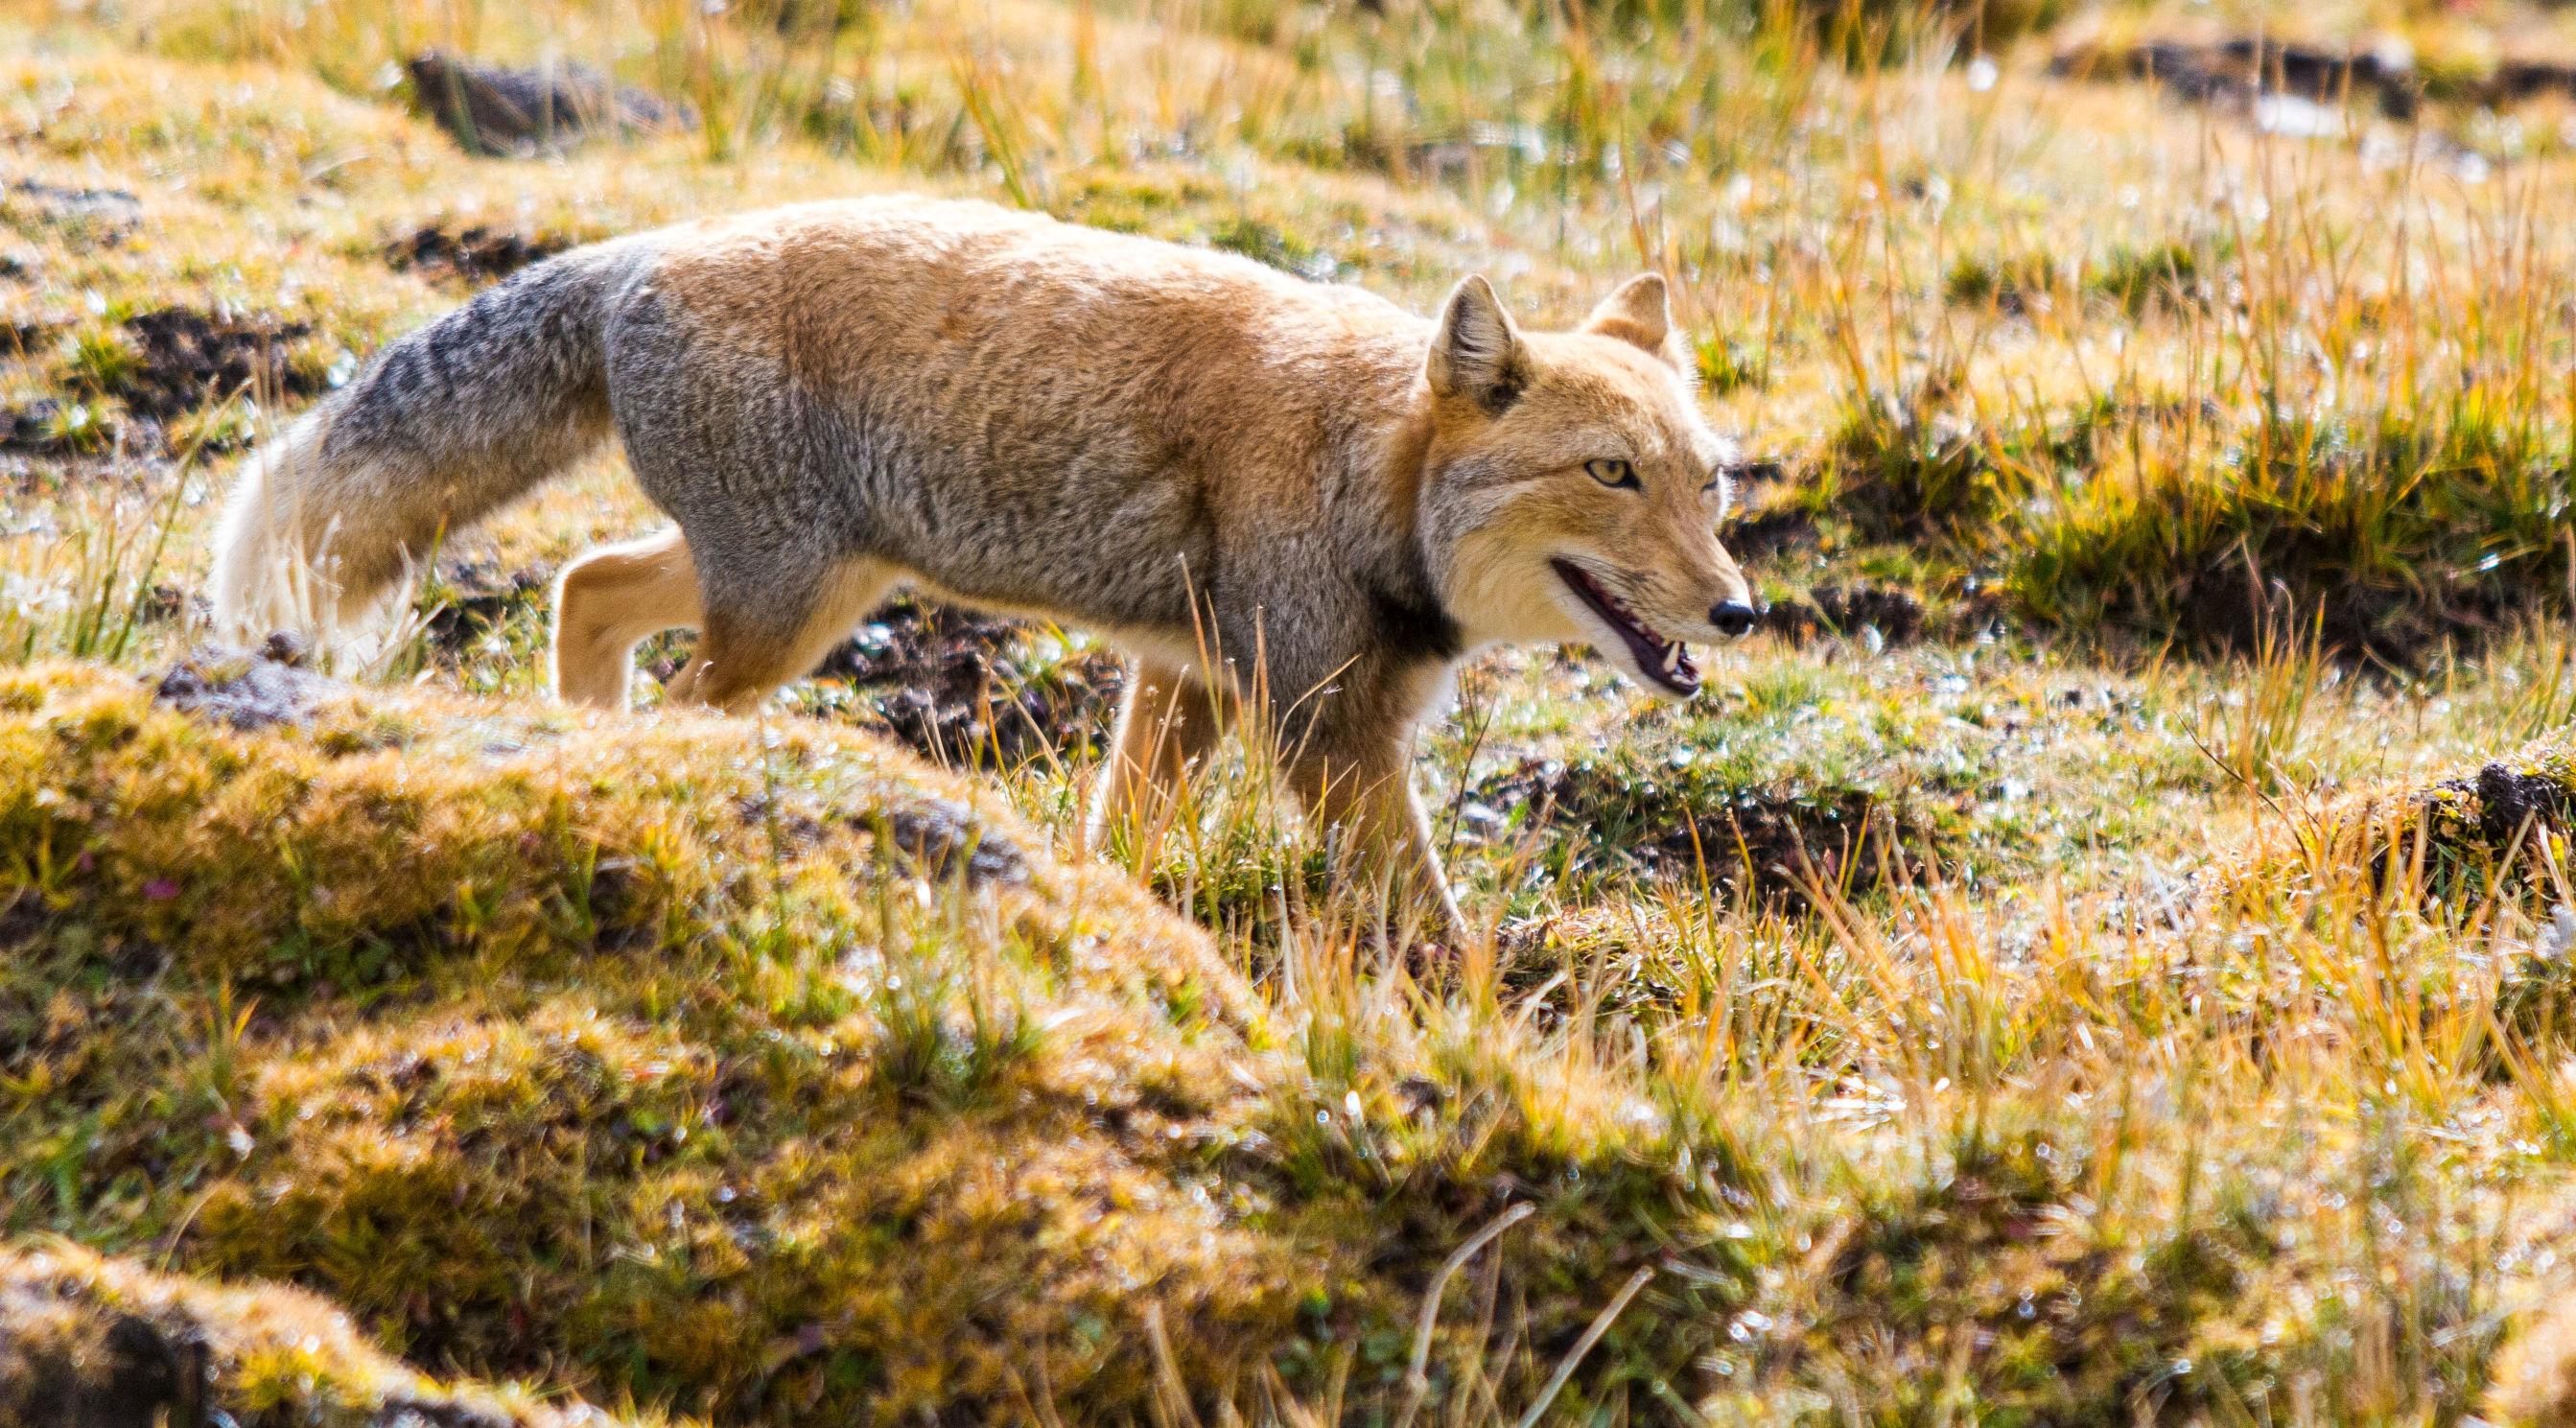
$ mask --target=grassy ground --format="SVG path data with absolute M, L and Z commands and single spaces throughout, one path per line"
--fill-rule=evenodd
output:
M 2563 1421 L 2571 1402 L 2564 1286 L 2576 1144 L 2570 465 L 2576 458 L 2576 89 L 2503 97 L 2502 77 L 2576 57 L 2568 12 L 2510 6 L 1907 10 L 1654 3 L 1305 6 L 1246 0 L 391 4 L 0 5 L 0 1168 L 0 1400 L 72 1362 L 204 1362 L 236 1423 L 379 1422 L 445 1394 L 496 1426 L 579 1410 L 735 1424 L 870 1420 L 2018 1423 Z M 895 187 L 981 195 L 1251 256 L 1426 305 L 1463 271 L 1487 271 L 1528 320 L 1562 322 L 1640 266 L 1674 277 L 1712 413 L 1758 457 L 1731 540 L 1779 612 L 1686 709 L 1648 703 L 1581 651 L 1516 651 L 1473 666 L 1418 768 L 1481 939 L 1442 985 L 1369 964 L 1311 840 L 1239 766 L 1215 770 L 1173 827 L 1085 862 L 1070 835 L 1118 673 L 1083 637 L 897 605 L 758 721 L 582 719 L 536 705 L 547 573 L 579 547 L 653 522 L 609 460 L 442 551 L 405 640 L 339 679 L 191 650 L 207 516 L 231 456 L 389 337 L 536 252 L 689 214 Z M 530 158 L 473 158 L 413 109 L 400 61 L 432 46 L 503 62 L 584 62 L 685 108 L 694 122 Z M 2413 51 L 2403 120 L 2347 75 L 2331 95 L 2133 78 L 2141 44 L 2250 37 Z

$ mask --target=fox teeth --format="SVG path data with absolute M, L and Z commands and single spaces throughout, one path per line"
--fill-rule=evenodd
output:
M 1667 646 L 1663 663 L 1664 672 L 1669 675 L 1678 675 L 1683 655 L 1682 647 L 1676 644 Z

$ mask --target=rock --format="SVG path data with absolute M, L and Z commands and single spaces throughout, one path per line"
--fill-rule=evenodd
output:
M 485 64 L 432 50 L 406 62 L 415 105 L 470 152 L 489 156 L 526 157 L 563 150 L 601 131 L 632 132 L 688 127 L 690 115 L 639 89 L 613 85 L 596 70 L 575 62 L 525 70 Z
M 219 646 L 204 646 L 192 651 L 162 675 L 155 685 L 154 700 L 189 714 L 216 719 L 238 730 L 253 731 L 283 724 L 301 727 L 309 724 L 316 702 L 337 687 L 334 681 L 300 668 L 302 652 L 292 637 L 280 633 L 255 653 Z
M 959 878 L 970 888 L 993 883 L 1022 884 L 1030 877 L 1028 855 L 1015 844 L 983 828 L 968 806 L 948 799 L 932 798 L 891 808 L 882 815 L 885 834 L 895 848 L 917 863 L 924 875 L 938 879 Z
M 38 220 L 76 242 L 96 246 L 113 246 L 141 225 L 144 207 L 134 193 L 119 189 L 70 187 L 33 180 L 18 180 L 0 186 L 0 212 L 31 209 Z

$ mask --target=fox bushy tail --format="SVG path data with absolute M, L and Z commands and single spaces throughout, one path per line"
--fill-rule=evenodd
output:
M 356 378 L 250 457 L 241 467 L 218 529 L 211 594 L 217 623 L 226 633 L 249 637 L 284 628 L 324 639 L 365 620 L 405 586 L 409 572 L 441 540 L 537 486 L 600 444 L 610 427 L 602 330 L 615 295 L 640 269 L 640 250 L 628 244 L 609 244 L 570 253 L 533 267 L 386 347 Z

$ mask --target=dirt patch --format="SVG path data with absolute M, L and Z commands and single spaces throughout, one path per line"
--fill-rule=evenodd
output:
M 888 810 L 881 818 L 887 842 L 929 876 L 938 879 L 960 878 L 970 888 L 996 883 L 1018 885 L 1027 882 L 1030 869 L 1027 854 L 1015 844 L 984 829 L 969 807 L 952 800 L 934 798 Z
M 2297 578 L 2256 572 L 2240 550 L 2229 550 L 2181 581 L 2175 608 L 2181 633 L 2203 648 L 2248 654 L 2261 650 L 2270 631 L 2315 632 L 2320 649 L 2348 660 L 2379 661 L 2400 668 L 2415 668 L 2447 638 L 2492 629 L 2507 606 L 2497 591 L 2456 580 L 2445 593 L 2447 606 L 2424 608 L 2415 591 L 2336 580 L 2287 560 L 2280 563 Z
M 209 645 L 190 652 L 159 678 L 154 687 L 155 702 L 247 732 L 283 725 L 307 727 L 321 698 L 337 687 L 333 681 L 302 668 L 303 649 L 291 636 L 275 635 L 257 652 Z
M 2489 761 L 2472 774 L 2443 779 L 2394 796 L 2367 796 L 2323 823 L 2313 843 L 2338 862 L 2366 868 L 2374 885 L 2420 881 L 2423 892 L 2436 896 L 2461 898 L 2470 906 L 2499 895 L 2546 905 L 2559 899 L 2562 881 L 2546 848 L 2576 826 L 2576 757 L 2563 747 L 2538 747 L 2510 760 Z
M 0 408 L 0 452 L 59 457 L 100 453 L 115 443 L 116 425 L 99 415 L 97 408 L 87 405 L 69 406 L 53 399 L 41 399 L 21 408 Z
M 541 600 L 553 576 L 539 567 L 504 573 L 492 561 L 456 562 L 440 569 L 440 583 L 446 588 L 441 602 L 425 617 L 421 636 L 431 648 L 449 657 L 461 656 L 482 639 Z
M 1814 514 L 1793 506 L 1783 506 L 1742 516 L 1720 530 L 1720 539 L 1730 554 L 1740 562 L 1771 559 L 1793 549 L 1813 548 L 1819 541 L 1818 525 Z
M 1820 634 L 1853 635 L 1873 628 L 1888 647 L 1910 643 L 1924 634 L 1926 609 L 1921 599 L 1901 589 L 1863 584 L 1826 586 L 1813 592 L 1811 601 L 1785 600 L 1773 603 L 1762 614 L 1762 629 L 1800 644 Z
M 107 1260 L 66 1244 L 0 1253 L 0 1422 L 49 1428 L 190 1428 L 241 1421 L 335 1423 L 357 1428 L 561 1428 L 572 1423 L 619 1423 L 583 1405 L 553 1405 L 516 1412 L 485 1395 L 448 1396 L 361 1341 L 345 1316 L 302 1292 L 265 1285 L 230 1286 L 156 1273 L 131 1260 Z
M 1473 800 L 1490 808 L 1530 807 L 1530 826 L 1568 830 L 1592 841 L 1603 853 L 1658 878 L 1706 879 L 1740 897 L 1798 908 L 1809 904 L 1815 883 L 1856 891 L 1878 886 L 1888 871 L 1914 867 L 1910 846 L 1921 846 L 1922 832 L 1870 790 L 1854 788 L 1785 791 L 1718 787 L 1637 777 L 1605 763 L 1533 760 L 1479 783 Z
M 2576 97 L 2576 65 L 2531 58 L 2505 58 L 2484 76 L 2454 79 L 2430 76 L 2417 69 L 2407 55 L 2396 49 L 2337 49 L 2249 36 L 2208 42 L 2155 37 L 2120 46 L 2078 45 L 2061 52 L 2050 62 L 2051 73 L 2071 77 L 2151 79 L 2179 98 L 2216 107 L 2248 109 L 2269 96 L 2288 96 L 2323 105 L 2339 105 L 2348 99 L 2368 101 L 2389 118 L 2411 119 L 2428 99 L 2474 106 L 2507 106 L 2550 96 Z
M 264 316 L 171 307 L 138 314 L 123 325 L 135 344 L 134 361 L 109 384 L 109 392 L 140 417 L 163 422 L 246 389 L 263 398 L 314 396 L 326 386 L 321 379 L 297 371 L 288 358 L 288 345 L 310 334 L 309 325 Z
M 1027 630 L 1016 623 L 899 598 L 821 664 L 812 677 L 844 682 L 870 692 L 872 709 L 893 737 L 927 756 L 985 767 L 1010 767 L 1047 754 L 1088 757 L 1104 742 L 1124 678 L 1121 661 L 1096 651 L 1045 665 L 1028 659 Z
M 469 152 L 488 156 L 525 157 L 560 151 L 602 132 L 650 132 L 691 125 L 691 115 L 642 90 L 612 84 L 596 70 L 578 63 L 524 70 L 485 64 L 434 51 L 414 57 L 406 64 L 415 105 Z
M 2317 102 L 2338 102 L 2347 97 L 2374 99 L 2381 111 L 2395 118 L 2411 117 L 2424 97 L 2420 77 L 2404 57 L 2372 51 L 2338 51 L 2247 36 L 2210 43 L 2153 38 L 2117 48 L 2083 44 L 2054 56 L 2049 71 L 2062 77 L 2150 79 L 2172 95 L 2197 103 L 2243 108 L 2265 95 L 2286 94 Z
M 542 233 L 531 236 L 475 225 L 457 231 L 431 224 L 385 245 L 385 260 L 394 269 L 480 286 L 496 282 L 534 263 L 577 246 L 577 240 L 560 234 Z
M 2488 103 L 2523 102 L 2549 94 L 2576 98 L 2576 65 L 2538 60 L 2505 60 L 2480 86 L 2481 97 Z

